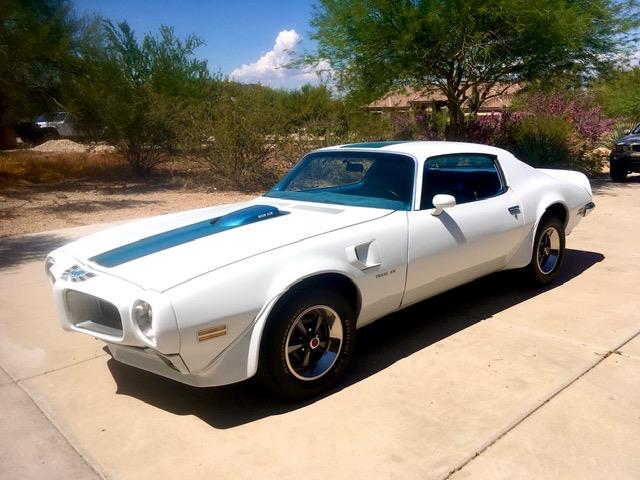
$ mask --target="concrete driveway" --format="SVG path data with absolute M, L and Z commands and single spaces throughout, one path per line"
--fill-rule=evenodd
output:
M 491 276 L 388 317 L 360 331 L 358 351 L 350 373 L 337 391 L 308 403 L 290 404 L 276 400 L 252 382 L 201 391 L 113 362 L 100 342 L 80 334 L 63 333 L 57 324 L 42 263 L 43 255 L 58 245 L 101 226 L 85 227 L 0 240 L 0 478 L 75 478 L 156 479 L 163 478 L 268 479 L 387 478 L 416 479 L 577 478 L 640 478 L 640 199 L 640 176 L 620 186 L 603 180 L 594 182 L 597 208 L 567 240 L 568 251 L 561 280 L 544 291 L 525 288 L 509 273 Z

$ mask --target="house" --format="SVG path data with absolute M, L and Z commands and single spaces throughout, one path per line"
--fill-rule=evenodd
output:
M 438 89 L 434 87 L 429 87 L 422 89 L 416 89 L 412 87 L 405 87 L 404 89 L 390 92 L 381 98 L 367 105 L 366 109 L 372 113 L 398 112 L 411 110 L 431 113 L 439 111 L 447 106 L 446 96 Z M 512 85 L 498 84 L 491 89 L 491 95 L 496 95 L 485 102 L 478 111 L 478 115 L 484 115 L 506 111 L 511 105 L 513 98 L 523 87 L 519 84 Z

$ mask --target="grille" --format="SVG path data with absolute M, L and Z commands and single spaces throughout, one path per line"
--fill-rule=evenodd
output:
M 66 290 L 66 299 L 67 309 L 73 324 L 77 327 L 103 334 L 118 337 L 122 337 L 122 323 L 120 314 L 117 308 L 109 302 L 94 296 L 73 290 Z

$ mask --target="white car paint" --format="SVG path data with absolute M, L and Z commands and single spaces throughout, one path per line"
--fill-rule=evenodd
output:
M 106 342 L 115 359 L 191 385 L 208 386 L 227 384 L 247 379 L 256 373 L 263 330 L 273 306 L 293 285 L 319 274 L 336 273 L 352 281 L 359 294 L 357 324 L 359 328 L 396 310 L 492 272 L 526 266 L 532 258 L 533 241 L 538 222 L 549 205 L 560 204 L 567 210 L 566 233 L 570 233 L 583 216 L 592 196 L 587 177 L 577 172 L 533 169 L 504 150 L 482 145 L 448 142 L 408 142 L 374 149 L 412 156 L 417 165 L 412 211 L 399 211 L 259 197 L 248 203 L 213 207 L 150 218 L 85 237 L 52 252 L 47 267 L 55 281 L 52 291 L 63 329 L 90 334 Z M 436 217 L 432 209 L 421 210 L 422 168 L 428 157 L 453 153 L 486 153 L 496 157 L 504 176 L 506 191 L 501 195 L 448 208 Z M 163 232 L 222 216 L 252 205 L 269 205 L 289 213 L 177 245 L 109 268 L 92 260 L 96 255 Z M 85 293 L 115 305 L 122 321 L 122 334 L 105 331 L 74 321 L 67 296 L 70 290 Z M 153 305 L 153 339 L 145 337 L 132 319 L 131 307 L 138 298 Z M 81 282 L 61 277 L 73 266 L 96 275 Z M 198 331 L 224 326 L 226 333 L 206 341 L 198 341 Z M 518 206 L 518 214 L 510 213 L 509 207 Z M 354 150 L 368 150 L 361 147 L 345 147 Z M 322 150 L 346 149 L 340 146 Z

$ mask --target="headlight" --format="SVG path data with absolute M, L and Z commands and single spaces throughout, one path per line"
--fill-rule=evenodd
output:
M 152 341 L 154 340 L 154 335 L 152 321 L 152 308 L 148 303 L 142 300 L 137 300 L 133 303 L 132 312 L 132 318 L 143 335 L 148 339 Z
M 630 146 L 624 143 L 618 143 L 616 146 L 616 150 L 621 151 L 619 152 L 624 152 L 630 149 Z
M 48 256 L 45 261 L 45 272 L 49 280 L 52 285 L 56 282 L 56 280 L 55 276 L 51 273 L 51 269 L 55 264 L 55 259 L 52 257 Z

